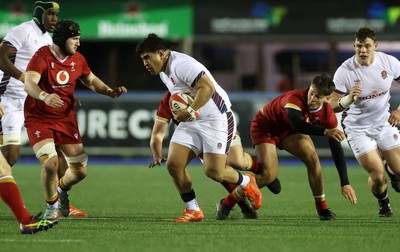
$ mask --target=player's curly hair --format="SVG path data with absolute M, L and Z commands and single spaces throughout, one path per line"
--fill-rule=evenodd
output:
M 354 37 L 355 37 L 355 39 L 361 42 L 365 41 L 367 38 L 371 38 L 374 41 L 376 41 L 376 36 L 375 32 L 372 28 L 368 27 L 361 27 L 356 33 Z
M 136 48 L 136 54 L 139 56 L 144 53 L 149 52 L 155 52 L 159 50 L 167 50 L 168 48 L 167 44 L 164 41 L 164 40 L 159 37 L 155 34 L 154 33 L 150 33 L 145 39 L 140 42 L 139 43 Z
M 320 74 L 322 75 L 318 75 L 313 79 L 311 84 L 315 87 L 319 95 L 326 96 L 330 95 L 334 90 L 335 89 L 335 85 L 330 75 L 326 74 Z

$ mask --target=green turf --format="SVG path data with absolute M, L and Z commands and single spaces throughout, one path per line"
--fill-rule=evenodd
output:
M 73 205 L 89 212 L 90 218 L 62 218 L 57 226 L 46 232 L 41 232 L 31 236 L 19 234 L 18 225 L 8 208 L 0 202 L 0 250 L 5 251 L 180 251 L 216 251 L 220 252 L 241 251 L 353 251 L 398 251 L 400 243 L 399 235 L 400 227 L 400 202 L 399 195 L 389 188 L 392 204 L 395 214 L 394 218 L 378 218 L 377 213 L 377 203 L 368 189 L 366 173 L 357 167 L 351 167 L 348 173 L 358 197 L 358 205 L 351 205 L 341 194 L 336 170 L 330 167 L 324 168 L 327 202 L 337 215 L 337 221 L 322 222 L 317 217 L 311 192 L 308 185 L 305 167 L 281 167 L 279 176 L 282 184 L 282 191 L 280 195 L 274 195 L 266 189 L 262 189 L 264 201 L 257 220 L 244 220 L 239 210 L 235 209 L 228 221 L 215 221 L 214 216 L 215 203 L 227 194 L 222 187 L 215 182 L 205 177 L 201 168 L 197 167 L 190 168 L 197 197 L 206 217 L 203 222 L 185 224 L 169 222 L 172 218 L 177 217 L 185 209 L 165 168 L 149 169 L 145 166 L 91 165 L 86 179 L 72 189 L 70 199 Z M 18 164 L 13 170 L 28 209 L 33 213 L 44 211 L 43 194 L 39 178 L 40 169 L 36 166 Z

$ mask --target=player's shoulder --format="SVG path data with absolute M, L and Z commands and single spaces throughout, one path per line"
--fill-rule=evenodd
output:
M 33 20 L 29 20 L 31 21 L 26 21 L 22 23 L 11 28 L 7 34 L 10 34 L 18 32 L 19 33 L 23 32 L 26 33 L 30 33 L 34 31 L 34 28 L 35 24 Z
M 375 57 L 378 61 L 385 62 L 385 61 L 398 63 L 400 61 L 397 58 L 392 55 L 382 52 L 378 51 L 380 52 L 375 52 Z

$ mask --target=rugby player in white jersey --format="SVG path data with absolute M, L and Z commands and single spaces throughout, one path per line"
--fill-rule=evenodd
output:
M 24 89 L 25 70 L 31 58 L 38 49 L 43 46 L 52 44 L 52 39 L 48 32 L 53 32 L 54 27 L 58 20 L 59 10 L 59 3 L 52 1 L 36 1 L 34 4 L 33 19 L 25 22 L 11 29 L 5 36 L 0 45 L 0 86 L 1 102 L 4 108 L 4 114 L 1 120 L 1 127 L 2 129 L 0 139 L 1 151 L 11 167 L 17 162 L 20 155 L 21 143 L 21 133 L 24 122 L 23 106 L 27 94 Z M 62 153 L 60 153 L 59 168 L 59 177 L 62 177 L 68 167 Z M 71 206 L 70 213 L 71 216 L 78 216 L 85 217 L 89 214 Z
M 193 189 L 190 175 L 186 167 L 192 159 L 203 152 L 203 165 L 205 173 L 208 177 L 221 183 L 230 183 L 239 185 L 237 190 L 242 197 L 246 196 L 252 204 L 254 209 L 258 209 L 262 202 L 262 196 L 252 174 L 243 175 L 226 165 L 227 153 L 236 129 L 234 116 L 231 110 L 231 105 L 228 95 L 218 84 L 207 69 L 195 59 L 185 54 L 169 50 L 164 41 L 155 34 L 150 34 L 138 44 L 136 51 L 142 60 L 145 67 L 152 75 L 158 74 L 172 95 L 178 92 L 188 93 L 195 99 L 187 109 L 173 110 L 174 118 L 180 122 L 173 134 L 168 152 L 167 168 L 186 207 L 182 215 L 172 221 L 177 222 L 194 222 L 204 220 L 204 215 L 198 203 Z
M 359 29 L 355 35 L 354 45 L 355 55 L 344 62 L 337 70 L 334 76 L 335 90 L 332 94 L 329 101 L 336 112 L 343 111 L 344 115 L 342 122 L 344 131 L 350 146 L 357 160 L 369 175 L 368 182 L 373 194 L 377 199 L 379 204 L 379 217 L 389 217 L 393 215 L 388 196 L 384 164 L 381 157 L 385 159 L 391 170 L 390 176 L 392 180 L 400 176 L 400 135 L 397 127 L 400 123 L 400 108 L 390 112 L 390 90 L 393 80 L 400 80 L 400 61 L 391 55 L 376 51 L 378 45 L 374 29 L 364 27 Z

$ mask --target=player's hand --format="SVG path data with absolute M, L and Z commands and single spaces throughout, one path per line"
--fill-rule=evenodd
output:
M 399 109 L 392 111 L 392 112 L 388 120 L 391 125 L 395 127 L 400 127 L 400 109 Z
M 346 185 L 342 187 L 342 194 L 345 198 L 349 199 L 349 200 L 351 204 L 355 204 L 357 203 L 357 199 L 356 194 L 354 190 L 351 185 Z
M 152 163 L 151 162 L 149 166 L 148 167 L 148 168 L 152 168 L 156 166 L 161 166 L 162 163 L 166 162 L 167 159 L 163 157 L 161 158 L 154 159 Z
M 62 107 L 64 103 L 63 101 L 57 94 L 53 93 L 52 94 L 48 94 L 44 99 L 45 104 L 51 107 L 56 108 L 60 108 Z
M 339 142 L 340 142 L 345 139 L 345 135 L 344 134 L 341 130 L 335 128 L 333 129 L 325 129 L 324 134 L 327 137 L 332 138 Z
M 126 90 L 125 86 L 120 86 L 114 89 L 110 92 L 109 91 L 108 95 L 113 98 L 117 98 L 124 93 L 127 93 L 127 88 Z
M 357 100 L 359 95 L 361 95 L 362 90 L 361 83 L 359 83 L 355 85 L 350 89 L 350 93 L 349 94 L 352 99 L 353 102 Z
M 174 119 L 180 122 L 184 122 L 188 121 L 191 117 L 190 113 L 185 109 L 175 109 L 171 111 L 173 115 Z

